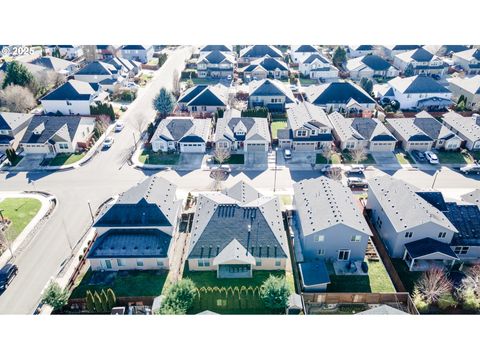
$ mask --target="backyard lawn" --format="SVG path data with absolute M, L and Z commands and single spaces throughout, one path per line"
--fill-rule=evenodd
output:
M 277 133 L 279 129 L 283 129 L 287 127 L 287 121 L 285 120 L 274 120 L 273 122 L 272 120 L 271 126 L 272 138 L 277 139 Z
M 219 313 L 226 314 L 272 314 L 271 310 L 266 308 L 258 293 L 259 288 L 270 275 L 279 276 L 285 276 L 285 271 L 253 271 L 253 278 L 241 279 L 217 279 L 216 272 L 214 271 L 190 272 L 187 265 L 182 278 L 190 278 L 200 290 L 200 296 L 195 299 L 193 307 L 188 312 L 193 314 L 208 310 Z M 287 276 L 287 283 L 292 287 L 291 282 Z
M 349 151 L 343 151 L 342 154 L 344 159 L 344 163 L 347 164 L 351 164 L 356 162 L 354 160 L 353 162 L 351 155 Z M 371 154 L 366 154 L 366 159 L 358 163 L 365 164 L 376 164 L 375 160 L 374 159 Z
M 391 259 L 394 266 L 401 280 L 407 291 L 411 294 L 413 290 L 415 283 L 420 277 L 424 273 L 420 271 L 410 272 L 404 260 L 400 259 Z
M 156 153 L 150 150 L 143 150 L 139 157 L 139 161 L 147 165 L 174 165 L 178 164 L 179 160 L 180 154 L 176 153 L 164 153 L 158 152 Z
M 341 160 L 340 155 L 335 153 L 331 156 L 329 164 L 340 164 L 341 162 Z M 325 157 L 321 154 L 317 154 L 316 157 L 316 164 L 326 164 L 327 162 Z
M 445 164 L 468 164 L 473 163 L 473 159 L 468 153 L 466 154 L 465 155 L 458 151 L 439 151 L 437 153 L 440 163 Z
M 368 271 L 368 275 L 330 275 L 331 282 L 327 287 L 327 292 L 355 292 L 378 293 L 387 293 L 396 292 L 383 264 L 379 261 L 373 261 L 367 260 L 369 270 Z M 330 264 L 329 269 L 333 272 L 332 266 Z
M 405 165 L 407 165 L 413 162 L 413 160 L 409 154 L 405 152 L 402 152 L 398 151 L 400 152 L 395 152 L 395 156 L 400 164 Z
M 306 86 L 318 84 L 318 80 L 314 79 L 306 78 L 300 78 L 300 82 L 302 86 Z
M 82 278 L 78 280 L 78 286 L 73 289 L 70 298 L 74 299 L 79 298 L 84 298 L 87 290 L 94 291 L 111 288 L 117 297 L 140 296 L 157 296 L 161 294 L 168 272 L 164 271 L 129 271 L 107 272 L 95 272 L 89 269 Z
M 86 153 L 84 152 L 82 153 L 62 154 L 58 154 L 53 158 L 44 160 L 41 165 L 44 166 L 57 166 L 68 165 L 74 163 L 78 161 L 84 157 Z
M 11 242 L 15 240 L 18 235 L 19 235 L 41 208 L 41 203 L 39 200 L 30 198 L 7 198 L 0 202 L 0 207 L 3 217 L 11 221 L 11 224 L 7 228 L 5 234 L 7 239 Z
M 244 154 L 231 154 L 229 158 L 225 161 L 224 160 L 223 164 L 244 164 Z M 213 163 L 218 164 L 218 162 L 215 158 Z

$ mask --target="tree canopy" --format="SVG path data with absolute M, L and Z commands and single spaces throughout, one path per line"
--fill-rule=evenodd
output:
M 278 277 L 271 275 L 265 281 L 262 285 L 260 292 L 260 296 L 264 302 L 266 307 L 272 309 L 285 309 L 288 303 L 288 299 L 290 295 L 290 290 L 288 286 L 284 277 Z
M 16 61 L 11 61 L 7 66 L 5 78 L 2 85 L 2 88 L 6 88 L 9 85 L 13 85 L 26 86 L 30 85 L 34 81 L 34 77 L 26 67 L 22 64 Z
M 173 95 L 167 89 L 163 88 L 161 88 L 159 94 L 154 98 L 153 102 L 153 106 L 156 111 L 160 114 L 163 119 L 165 117 L 173 111 L 175 105 L 175 101 Z

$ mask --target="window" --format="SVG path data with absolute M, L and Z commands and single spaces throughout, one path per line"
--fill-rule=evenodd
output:
M 320 256 L 324 256 L 325 254 L 325 249 L 319 249 L 318 252 L 319 257 Z
M 156 264 L 157 262 L 157 266 L 162 267 L 163 267 L 163 261 L 162 261 L 158 259 L 157 258 Z
M 405 234 L 405 238 L 412 238 L 413 234 L 413 232 L 406 232 Z
M 307 131 L 305 130 L 298 130 L 297 132 L 297 136 L 300 137 L 306 137 L 307 135 Z
M 201 267 L 209 267 L 210 265 L 210 264 L 209 260 L 198 260 L 198 266 Z
M 191 111 L 196 112 L 197 111 L 197 107 L 196 106 L 192 106 L 191 109 Z
M 105 266 L 107 269 L 111 269 L 112 267 L 111 260 L 105 260 Z
M 440 232 L 438 237 L 441 238 L 445 238 L 446 236 L 446 232 Z
M 325 240 L 325 236 L 323 235 L 318 235 L 318 237 L 316 239 L 317 242 L 323 242 Z
M 455 254 L 460 255 L 464 255 L 468 253 L 469 247 L 467 246 L 456 246 L 454 250 Z
M 68 144 L 64 143 L 59 143 L 59 148 L 62 149 L 68 149 Z
M 257 259 L 256 262 L 256 266 L 262 266 L 262 263 L 261 259 Z
M 120 267 L 125 266 L 125 263 L 123 259 L 117 259 L 117 266 Z
M 348 261 L 350 256 L 350 250 L 339 250 L 338 255 L 338 260 L 341 261 Z
M 144 264 L 143 260 L 137 260 L 136 263 L 137 267 L 143 267 L 144 265 Z
M 352 235 L 351 241 L 354 242 L 360 242 L 362 237 L 360 236 L 362 235 L 354 235 L 353 237 Z
M 280 260 L 276 260 L 275 262 L 275 266 L 277 267 L 281 266 L 281 261 Z

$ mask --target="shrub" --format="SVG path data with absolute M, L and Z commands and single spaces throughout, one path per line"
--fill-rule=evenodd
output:
M 128 90 L 125 91 L 124 91 L 120 94 L 120 98 L 121 100 L 126 102 L 130 102 L 134 101 L 136 97 L 136 93 L 132 91 Z
M 95 312 L 95 308 L 94 299 L 92 292 L 89 290 L 87 290 L 86 295 L 86 307 L 89 313 L 93 313 Z
M 116 304 L 116 296 L 114 292 L 111 288 L 109 288 L 106 293 L 107 297 L 108 308 L 111 310 Z
M 426 302 L 418 292 L 419 291 L 414 291 L 413 298 L 413 302 L 418 311 L 421 313 L 427 312 L 429 307 L 428 303 Z
M 470 288 L 465 290 L 462 294 L 463 305 L 464 309 L 468 310 L 477 311 L 480 309 L 480 300 L 475 294 L 473 289 Z
M 457 302 L 451 294 L 445 294 L 440 297 L 438 301 L 438 305 L 440 309 L 444 310 L 451 307 L 456 307 L 457 303 Z
M 69 295 L 67 291 L 62 289 L 56 282 L 51 282 L 46 289 L 42 297 L 42 302 L 51 306 L 55 310 L 60 310 L 68 303 L 68 299 Z
M 183 279 L 178 282 L 172 285 L 168 290 L 164 300 L 160 309 L 160 314 L 185 314 L 192 305 L 195 297 L 197 293 L 197 289 L 195 285 L 191 279 Z
M 272 309 L 285 309 L 288 303 L 288 298 L 290 294 L 290 289 L 289 289 L 284 277 L 278 277 L 271 275 L 266 279 L 262 285 L 260 292 L 260 296 L 265 304 L 266 307 Z

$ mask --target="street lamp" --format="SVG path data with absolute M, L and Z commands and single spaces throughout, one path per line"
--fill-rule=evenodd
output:
M 435 172 L 433 181 L 432 185 L 432 189 L 434 189 L 434 188 L 438 175 L 441 171 L 441 169 L 437 169 L 439 170 L 435 170 L 437 171 Z
M 273 191 L 275 194 L 276 190 L 276 183 L 277 167 L 278 156 L 277 152 L 278 148 L 276 147 L 274 148 L 275 154 L 275 160 L 274 177 L 274 184 Z
M 134 132 L 132 132 L 133 139 L 134 143 L 134 149 L 137 150 L 137 144 Z
M 94 217 L 93 212 L 91 206 L 91 204 L 89 200 L 87 200 L 87 202 L 88 206 L 92 221 L 92 225 L 94 222 Z

